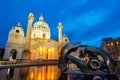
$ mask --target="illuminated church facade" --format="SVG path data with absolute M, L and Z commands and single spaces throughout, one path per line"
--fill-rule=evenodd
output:
M 62 47 L 63 46 L 67 43 L 69 43 L 69 40 L 67 36 L 63 36 L 62 33 L 62 27 L 63 29 L 62 23 L 59 23 L 57 27 L 58 29 L 58 41 L 51 39 L 51 33 L 49 25 L 45 22 L 43 17 L 42 15 L 40 16 L 38 21 L 33 24 L 34 18 L 34 17 L 33 13 L 30 13 L 28 17 L 28 23 L 27 27 L 26 36 L 23 35 L 25 34 L 23 30 L 23 29 L 19 23 L 15 26 L 9 31 L 8 39 L 6 45 L 4 57 L 4 59 L 8 60 L 13 59 L 21 59 L 25 60 L 26 59 L 35 60 L 39 59 L 46 60 L 58 60 L 59 54 Z

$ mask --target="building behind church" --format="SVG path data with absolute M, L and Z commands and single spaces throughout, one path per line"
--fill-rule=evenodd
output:
M 34 23 L 33 24 L 34 18 L 34 17 L 33 13 L 30 13 L 28 17 L 28 23 L 27 27 L 26 36 L 24 36 L 24 31 L 22 27 L 19 23 L 12 28 L 9 32 L 8 39 L 6 45 L 4 57 L 4 60 L 16 59 L 29 60 L 36 60 L 40 59 L 45 60 L 58 60 L 59 54 L 62 47 L 63 46 L 67 43 L 69 43 L 69 40 L 67 36 L 63 36 L 62 33 L 62 27 L 63 29 L 62 23 L 59 23 L 57 27 L 58 29 L 58 41 L 51 39 L 51 33 L 49 25 L 45 22 L 43 16 L 41 15 L 39 19 L 39 20 Z
M 101 47 L 106 51 L 117 61 L 120 61 L 120 37 L 114 39 L 112 38 L 104 38 L 102 39 L 102 43 Z M 120 64 L 119 62 L 118 62 L 117 66 L 118 74 L 120 71 L 120 66 L 119 68 Z
M 102 39 L 102 43 L 101 47 L 106 51 L 116 60 L 120 60 L 120 38 L 114 38 L 116 39 L 110 38 L 104 38 Z

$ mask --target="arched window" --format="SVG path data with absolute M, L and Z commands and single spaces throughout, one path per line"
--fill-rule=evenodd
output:
M 19 30 L 16 30 L 16 33 L 19 33 Z
M 65 39 L 66 42 L 69 40 Z

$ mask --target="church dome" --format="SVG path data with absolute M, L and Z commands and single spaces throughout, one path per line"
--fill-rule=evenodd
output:
M 35 22 L 34 27 L 34 29 L 39 28 L 46 28 L 44 27 L 49 28 L 48 24 L 45 22 L 43 16 L 41 15 L 39 19 L 39 21 Z
M 32 38 L 39 38 L 50 39 L 50 29 L 48 25 L 44 20 L 43 16 L 41 15 L 39 19 L 39 21 L 35 22 L 33 26 Z

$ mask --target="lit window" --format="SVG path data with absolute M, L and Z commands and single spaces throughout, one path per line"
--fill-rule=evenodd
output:
M 46 38 L 46 36 L 47 35 L 43 34 L 43 38 Z
M 113 46 L 113 43 L 111 43 L 111 46 Z
M 116 43 L 117 44 L 119 44 L 118 40 Z
M 43 25 L 43 28 L 46 29 L 46 27 L 47 26 Z

